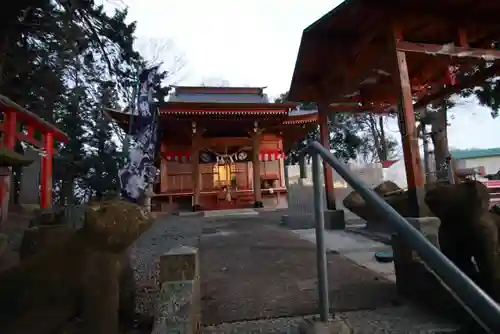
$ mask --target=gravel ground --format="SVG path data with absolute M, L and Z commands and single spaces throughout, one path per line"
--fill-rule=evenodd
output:
M 411 306 L 407 306 L 387 307 L 372 310 L 345 312 L 336 314 L 337 317 L 344 320 L 353 331 L 354 334 L 378 334 L 382 333 L 401 334 L 444 333 L 453 333 L 457 331 L 458 327 L 451 323 L 444 322 L 432 315 Z M 216 326 L 207 326 L 203 328 L 202 333 L 207 334 L 259 333 L 280 334 L 298 334 L 300 325 L 306 320 L 318 317 L 309 315 L 308 317 L 298 317 L 270 319 L 220 324 Z
M 202 222 L 200 218 L 196 219 L 173 216 L 159 217 L 150 229 L 141 235 L 141 237 L 135 242 L 130 251 L 131 264 L 134 269 L 137 286 L 137 302 L 136 311 L 141 314 L 150 315 L 154 315 L 155 302 L 159 291 L 158 281 L 159 275 L 159 257 L 171 249 L 181 245 L 190 246 L 198 246 L 200 236 L 202 229 Z

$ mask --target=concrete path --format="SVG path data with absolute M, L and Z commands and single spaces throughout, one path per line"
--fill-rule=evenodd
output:
M 203 233 L 200 242 L 202 290 L 202 318 L 205 325 L 246 320 L 269 318 L 300 316 L 317 313 L 317 298 L 316 261 L 315 248 L 313 244 L 290 231 L 279 228 L 280 216 L 262 213 L 258 216 L 243 218 L 221 218 L 205 220 Z M 331 306 L 332 311 L 344 311 L 375 308 L 395 304 L 397 300 L 395 284 L 374 272 L 359 266 L 341 255 L 330 253 L 328 257 L 329 271 L 329 286 Z
M 380 252 L 392 252 L 391 247 L 381 243 L 369 239 L 363 236 L 343 231 L 325 231 L 325 247 L 327 251 L 335 252 L 343 256 L 357 264 L 363 267 L 371 270 L 379 274 L 390 281 L 395 282 L 396 280 L 394 265 L 393 263 L 384 263 L 378 262 L 375 258 L 375 253 Z M 291 231 L 302 239 L 315 243 L 315 229 L 307 229 L 305 230 L 297 230 Z

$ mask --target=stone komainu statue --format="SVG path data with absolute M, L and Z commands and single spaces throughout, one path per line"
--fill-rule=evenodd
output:
M 439 185 L 427 192 L 425 200 L 429 208 L 441 221 L 439 229 L 439 244 L 442 252 L 465 273 L 485 290 L 495 300 L 500 301 L 500 273 L 499 240 L 500 215 L 489 211 L 490 196 L 487 188 L 483 183 L 472 180 L 468 180 L 462 183 Z
M 120 201 L 107 201 L 87 208 L 84 227 L 74 233 L 63 226 L 51 225 L 41 228 L 48 234 L 38 233 L 31 238 L 32 242 L 44 244 L 44 249 L 36 250 L 37 245 L 25 245 L 24 252 L 25 257 L 20 265 L 4 272 L 0 273 L 0 334 L 48 334 L 58 330 L 79 314 L 83 319 L 86 333 L 105 334 L 113 334 L 118 332 L 119 313 L 123 314 L 125 319 L 130 319 L 134 310 L 134 282 L 126 250 L 151 224 L 151 220 L 138 205 Z M 59 242 L 55 242 L 50 236 L 58 235 Z

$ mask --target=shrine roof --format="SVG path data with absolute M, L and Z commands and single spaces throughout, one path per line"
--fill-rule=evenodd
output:
M 279 104 L 270 102 L 268 97 L 264 92 L 265 87 L 216 87 L 172 86 L 166 102 L 160 104 L 159 108 L 162 115 L 171 114 L 196 116 L 228 114 L 241 115 L 255 115 L 259 114 L 270 115 L 281 115 L 286 116 L 289 110 L 296 107 L 296 103 L 285 103 Z
M 264 88 L 262 87 L 255 88 L 251 87 L 191 87 L 173 86 L 167 99 L 167 103 L 172 102 L 181 102 L 226 103 L 259 103 L 261 104 L 270 103 L 268 96 L 263 92 Z
M 398 102 L 398 92 L 394 88 L 393 74 L 396 68 L 394 59 L 395 51 L 391 46 L 393 23 L 401 30 L 405 40 L 396 47 L 406 53 L 411 87 L 416 100 L 424 100 L 438 89 L 446 89 L 448 93 L 454 91 L 443 80 L 450 66 L 458 65 L 469 71 L 472 66 L 486 63 L 489 57 L 476 54 L 471 56 L 470 50 L 498 49 L 500 25 L 497 15 L 500 10 L 500 0 L 439 0 L 346 0 L 305 29 L 303 33 L 288 97 L 291 101 L 331 103 L 355 94 L 360 95 L 360 111 L 384 109 Z M 470 47 L 462 46 L 456 47 L 452 44 L 459 39 L 459 32 L 466 31 L 466 41 Z M 498 73 L 499 67 L 494 67 L 489 73 Z M 453 52 L 440 48 L 449 47 Z M 458 57 L 449 57 L 452 52 Z M 414 44 L 410 47 L 406 40 Z M 462 55 L 460 48 L 466 51 Z

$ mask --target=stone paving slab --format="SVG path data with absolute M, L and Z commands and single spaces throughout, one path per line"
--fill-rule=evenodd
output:
M 311 242 L 301 239 L 291 231 L 278 228 L 280 217 L 274 214 L 272 218 L 263 216 L 234 220 L 215 220 L 207 221 L 204 226 L 216 227 L 221 233 L 215 233 L 211 229 L 209 235 L 201 237 L 200 244 L 202 291 L 202 320 L 205 325 L 271 317 L 280 317 L 313 314 L 317 312 L 316 267 L 315 247 Z M 331 306 L 332 310 L 343 311 L 364 309 L 390 305 L 396 302 L 397 296 L 395 284 L 370 270 L 361 267 L 339 254 L 328 254 L 329 285 Z
M 375 258 L 375 253 L 380 252 L 387 252 L 392 253 L 392 248 L 380 242 L 378 242 L 361 235 L 344 231 L 334 231 L 330 230 L 325 232 L 325 247 L 327 251 L 337 252 L 360 266 L 366 268 L 379 274 L 389 280 L 395 282 L 396 280 L 394 265 L 392 262 L 388 263 L 384 263 L 378 262 Z M 292 232 L 301 238 L 315 244 L 315 229 L 309 229 L 307 230 L 296 230 Z

